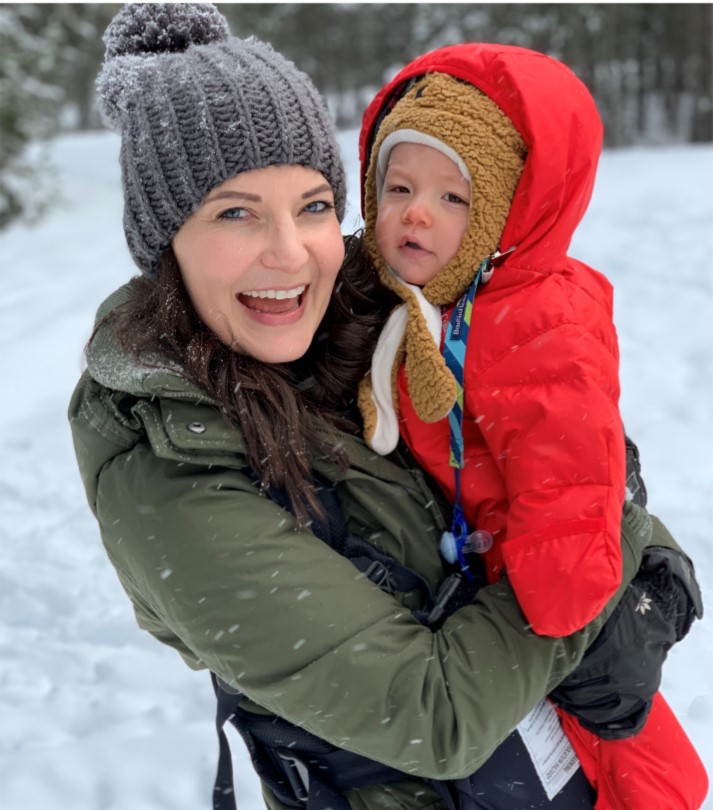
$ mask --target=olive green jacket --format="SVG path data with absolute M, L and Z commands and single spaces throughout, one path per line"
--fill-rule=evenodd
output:
M 249 475 L 242 433 L 225 422 L 216 406 L 166 362 L 138 364 L 117 350 L 109 329 L 102 328 L 88 353 L 88 368 L 73 394 L 69 414 L 76 453 L 90 506 L 97 519 L 105 548 L 133 605 L 139 626 L 178 651 L 192 669 L 208 668 L 249 697 L 257 711 L 271 711 L 338 745 L 419 777 L 460 778 L 476 770 L 533 706 L 576 665 L 606 617 L 567 638 L 541 638 L 529 632 L 507 579 L 480 591 L 473 604 L 459 610 L 435 633 L 412 618 L 413 594 L 396 599 L 369 582 L 351 563 L 307 531 L 297 531 L 293 517 L 259 492 Z M 334 483 L 348 528 L 422 574 L 435 587 L 444 574 L 437 545 L 445 522 L 420 472 L 370 451 L 357 435 L 339 435 L 351 463 L 345 474 L 320 458 L 313 467 Z M 440 808 L 434 793 L 415 780 L 350 792 L 349 799 L 355 810 Z M 634 575 L 653 528 L 647 513 L 628 505 L 622 531 L 626 582 Z M 123 287 L 100 309 L 100 315 L 127 297 Z

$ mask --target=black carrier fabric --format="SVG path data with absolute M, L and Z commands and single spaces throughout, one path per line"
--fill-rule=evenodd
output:
M 502 743 L 488 760 L 471 776 L 464 779 L 440 782 L 428 780 L 443 799 L 448 810 L 593 810 L 596 799 L 596 794 L 579 766 L 567 783 L 554 797 L 549 798 L 534 768 L 531 757 L 518 731 L 515 731 Z

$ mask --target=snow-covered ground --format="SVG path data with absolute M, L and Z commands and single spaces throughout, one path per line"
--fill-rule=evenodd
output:
M 104 554 L 76 470 L 65 413 L 69 397 L 82 365 L 82 351 L 99 301 L 134 272 L 122 234 L 116 137 L 108 133 L 61 138 L 54 147 L 61 201 L 38 227 L 16 226 L 1 234 L 0 359 L 5 388 L 0 433 L 0 805 L 5 810 L 208 810 L 216 756 L 212 695 L 207 676 L 190 672 L 174 653 L 137 629 L 129 605 Z M 623 411 L 627 428 L 640 445 L 652 511 L 658 512 L 694 558 L 709 611 L 684 643 L 671 652 L 662 688 L 712 772 L 713 762 L 713 239 L 713 146 L 623 150 L 604 154 L 594 200 L 571 252 L 608 274 L 616 287 L 616 316 L 622 351 Z M 350 174 L 351 203 L 344 229 L 359 222 L 355 131 L 341 136 Z M 240 810 L 257 810 L 263 805 L 246 760 L 237 765 Z

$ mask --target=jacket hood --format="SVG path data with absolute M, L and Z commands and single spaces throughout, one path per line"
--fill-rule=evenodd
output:
M 500 241 L 501 252 L 516 248 L 503 263 L 540 271 L 551 271 L 565 258 L 572 236 L 590 201 L 602 142 L 602 124 L 591 95 L 583 83 L 562 63 L 550 57 L 524 48 L 495 44 L 462 44 L 438 49 L 413 61 L 379 92 L 365 112 L 359 143 L 362 184 L 362 210 L 366 220 L 365 193 L 371 151 L 382 123 L 397 102 L 408 90 L 412 79 L 430 73 L 443 73 L 473 85 L 495 103 L 512 123 L 524 142 L 527 154 Z

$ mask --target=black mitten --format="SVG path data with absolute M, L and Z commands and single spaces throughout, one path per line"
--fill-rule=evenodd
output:
M 655 546 L 645 550 L 639 572 L 627 589 L 621 601 L 584 657 L 578 668 L 567 677 L 550 696 L 555 703 L 578 718 L 583 726 L 604 739 L 620 739 L 638 734 L 645 722 L 654 696 L 660 685 L 662 667 L 671 646 L 687 634 L 694 619 L 702 617 L 703 611 L 701 595 L 691 562 L 681 551 Z
M 642 557 L 642 563 L 634 582 L 642 581 L 646 583 L 664 618 L 673 627 L 676 642 L 681 641 L 688 633 L 694 620 L 703 616 L 703 606 L 701 593 L 695 575 L 692 563 L 683 553 L 667 547 L 650 547 Z

